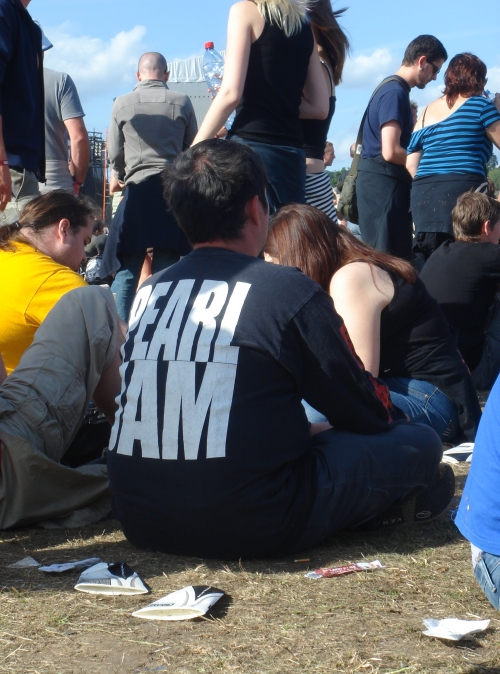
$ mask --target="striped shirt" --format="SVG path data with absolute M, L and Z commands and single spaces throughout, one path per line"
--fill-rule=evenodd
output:
M 415 178 L 438 174 L 459 173 L 457 174 L 471 173 L 485 175 L 485 165 L 492 155 L 493 145 L 486 135 L 487 128 L 496 122 L 500 120 L 500 114 L 492 102 L 482 96 L 473 96 L 464 102 L 461 107 L 444 120 L 413 132 L 408 149 L 408 154 L 419 151 L 424 151 Z

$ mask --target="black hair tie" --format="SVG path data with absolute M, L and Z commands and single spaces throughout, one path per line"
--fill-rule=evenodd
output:
M 12 224 L 14 224 L 16 230 L 18 231 L 20 230 L 22 226 L 21 225 L 18 221 L 16 221 Z

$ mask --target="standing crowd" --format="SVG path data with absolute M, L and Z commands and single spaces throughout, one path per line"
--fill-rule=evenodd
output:
M 420 35 L 407 46 L 400 69 L 377 87 L 366 108 L 339 199 L 339 222 L 327 169 L 335 153 L 327 139 L 349 43 L 328 0 L 243 0 L 230 7 L 224 79 L 199 129 L 190 98 L 168 88 L 168 64 L 162 54 L 150 51 L 140 58 L 134 91 L 114 99 L 108 141 L 113 193 L 120 195 L 105 245 L 96 207 L 80 194 L 89 161 L 89 144 L 78 93 L 69 75 L 43 68 L 43 51 L 52 46 L 26 10 L 31 0 L 0 0 L 0 529 L 48 521 L 54 526 L 83 526 L 109 513 L 109 500 L 127 538 L 137 546 L 177 554 L 231 558 L 268 556 L 305 550 L 346 528 L 374 529 L 429 521 L 445 513 L 456 491 L 453 469 L 442 461 L 443 444 L 474 443 L 473 460 L 456 522 L 472 545 L 474 574 L 492 604 L 499 609 L 500 571 L 499 429 L 500 313 L 496 292 L 500 276 L 500 203 L 491 196 L 485 166 L 500 141 L 500 95 L 485 96 L 486 66 L 474 54 L 456 54 L 446 68 L 444 93 L 416 118 L 409 92 L 434 80 L 449 58 L 444 45 L 433 35 Z M 104 451 L 89 459 L 84 420 L 98 408 L 107 429 Z M 482 418 L 476 390 L 493 388 Z M 234 109 L 237 114 L 226 137 L 220 132 Z M 82 278 L 87 249 L 97 256 Z

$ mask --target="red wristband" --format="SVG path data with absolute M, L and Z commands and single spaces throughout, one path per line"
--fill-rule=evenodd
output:
M 8 166 L 9 164 L 7 159 L 2 159 L 4 160 L 0 160 L 0 166 Z

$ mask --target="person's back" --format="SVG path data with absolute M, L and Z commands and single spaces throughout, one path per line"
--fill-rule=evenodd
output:
M 116 167 L 123 170 L 119 177 L 127 182 L 138 183 L 150 176 L 160 173 L 166 163 L 173 161 L 180 153 L 188 147 L 196 132 L 196 121 L 192 104 L 188 96 L 169 89 L 165 81 L 149 79 L 138 82 L 132 93 L 118 97 L 113 105 L 112 119 L 120 131 L 123 157 L 119 160 L 124 164 Z M 126 150 L 123 154 L 123 144 Z
M 500 203 L 482 194 L 468 192 L 460 196 L 452 212 L 453 228 L 457 240 L 444 242 L 429 258 L 422 269 L 421 277 L 429 292 L 437 301 L 451 326 L 458 330 L 458 345 L 464 359 L 472 373 L 474 384 L 479 388 L 489 388 L 496 378 L 500 364 L 500 350 L 496 345 L 498 340 L 496 336 L 499 329 L 500 311 L 497 311 L 498 302 L 495 297 L 500 279 Z

